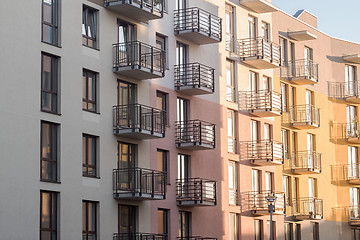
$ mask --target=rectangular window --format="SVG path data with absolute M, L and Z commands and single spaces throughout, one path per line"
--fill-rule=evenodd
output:
M 301 240 L 301 224 L 295 224 L 295 240 Z
M 230 213 L 229 217 L 230 219 L 229 218 L 230 226 L 230 240 L 238 240 L 239 235 L 238 232 L 239 227 L 238 224 L 238 214 L 234 213 Z
M 83 135 L 83 166 L 82 164 L 83 170 L 83 176 L 90 177 L 97 177 L 97 171 L 98 161 L 97 156 L 98 152 L 97 150 L 98 144 L 97 145 L 98 140 L 98 137 L 90 135 L 84 134 Z
M 134 104 L 137 102 L 137 98 L 136 94 L 137 90 L 137 85 L 123 81 L 118 80 L 118 105 L 125 105 Z
M 235 102 L 235 70 L 234 72 L 235 66 L 234 61 L 230 60 L 226 60 L 226 69 L 227 87 L 227 100 L 233 102 Z
M 138 211 L 137 206 L 119 204 L 118 207 L 118 230 L 119 234 L 130 235 L 131 235 L 137 232 L 137 226 L 136 224 L 138 220 L 137 217 Z
M 41 78 L 41 110 L 46 112 L 58 114 L 59 112 L 59 84 L 59 57 L 53 56 L 48 54 L 42 53 L 42 57 L 41 62 L 42 66 L 41 71 L 42 71 Z
M 287 66 L 288 62 L 288 56 L 287 41 L 286 39 L 279 37 L 279 44 L 281 51 L 281 65 L 283 66 Z
M 260 192 L 260 181 L 261 177 L 260 174 L 260 170 L 254 169 L 252 169 L 252 191 L 255 192 Z
M 266 41 L 270 41 L 270 24 L 266 23 L 267 22 L 262 22 L 262 36 Z
M 191 169 L 191 160 L 189 155 L 179 154 L 178 155 L 178 179 L 185 180 L 183 179 L 187 179 L 191 177 L 190 173 Z
M 261 220 L 254 220 L 254 240 L 262 240 L 263 238 L 263 221 Z
M 290 155 L 288 154 L 290 154 L 289 149 L 289 131 L 285 129 L 281 129 L 281 141 L 283 145 L 283 155 L 284 159 L 289 159 Z
M 184 65 L 188 63 L 188 45 L 178 42 L 177 41 L 176 48 L 176 65 Z
M 168 169 L 169 160 L 168 162 L 169 151 L 165 150 L 157 149 L 157 170 L 165 173 L 166 175 L 166 180 L 167 184 L 170 184 L 170 175 L 168 170 L 169 168 Z
M 320 239 L 319 224 L 318 222 L 312 222 L 313 229 L 311 230 L 313 230 L 312 233 L 313 240 L 318 240 Z
M 42 0 L 42 41 L 53 45 L 58 46 L 60 45 L 59 40 L 59 34 L 60 12 L 60 0 Z
M 169 210 L 167 209 L 158 209 L 158 234 L 162 234 L 167 235 L 169 234 L 168 223 L 169 225 Z
M 265 172 L 265 190 L 269 192 L 273 190 L 274 189 L 273 178 L 273 173 L 271 172 Z
M 235 111 L 231 110 L 227 110 L 227 119 L 228 137 L 228 152 L 235 153 L 236 153 L 237 146 L 236 139 L 236 130 L 235 115 Z
M 57 172 L 58 172 L 57 168 L 58 164 L 58 133 L 59 125 L 57 124 L 42 121 L 41 124 L 41 144 L 40 142 L 41 148 L 41 173 L 40 180 L 46 181 L 57 182 L 58 180 Z
M 162 50 L 163 51 L 165 55 L 165 59 L 164 64 L 165 62 L 165 66 L 166 68 L 170 67 L 168 66 L 167 45 L 167 40 L 168 38 L 166 36 L 156 33 L 156 46 L 157 48 Z M 159 66 L 161 66 L 160 63 Z
M 40 191 L 40 240 L 57 240 L 58 238 L 58 194 L 57 192 L 45 191 Z
M 225 16 L 226 24 L 225 28 L 226 32 L 226 50 L 232 52 L 234 52 L 234 12 L 234 7 L 230 6 L 231 5 L 226 4 L 225 10 L 226 18 Z
M 267 220 L 267 235 L 269 240 L 271 240 L 271 228 L 270 230 L 271 226 L 270 222 L 271 221 Z M 273 237 L 272 239 L 276 239 L 276 223 L 275 221 L 271 222 L 273 223 Z
M 160 91 L 156 91 L 156 107 L 159 109 L 164 111 L 165 115 L 165 121 L 167 126 L 169 126 L 169 112 L 168 105 L 169 107 L 168 100 L 168 93 L 167 93 Z
M 179 211 L 179 237 L 182 239 L 187 239 L 189 238 L 191 234 L 190 235 L 191 217 L 191 212 L 181 211 Z
M 232 161 L 229 161 L 228 165 L 228 169 L 229 187 L 229 204 L 233 205 L 237 205 L 237 177 L 236 162 Z
M 248 18 L 248 29 L 249 39 L 256 39 L 257 35 L 257 18 L 249 15 Z
M 94 48 L 98 48 L 98 38 L 97 34 L 98 30 L 98 10 L 89 7 L 85 5 L 83 5 L 83 12 L 82 27 L 82 31 L 83 45 Z
M 281 100 L 282 108 L 282 112 L 288 112 L 288 86 L 286 84 L 282 83 L 280 83 L 280 93 L 282 98 Z
M 290 181 L 290 177 L 288 176 L 283 176 L 283 191 L 285 196 L 285 200 L 286 204 L 292 205 L 291 204 L 291 197 L 290 188 L 291 186 Z
M 97 73 L 87 70 L 83 69 L 83 110 L 86 110 L 92 112 L 98 112 L 98 106 L 97 101 L 98 97 L 97 96 Z
M 97 223 L 98 219 L 97 214 L 97 202 L 89 201 L 84 201 L 82 202 L 83 214 L 83 228 L 82 232 L 83 236 L 82 240 L 97 240 Z
M 181 98 L 177 98 L 177 121 L 185 121 L 189 120 L 190 108 L 190 100 Z
M 285 229 L 285 240 L 291 240 L 295 239 L 293 237 L 293 224 L 291 223 L 284 223 Z

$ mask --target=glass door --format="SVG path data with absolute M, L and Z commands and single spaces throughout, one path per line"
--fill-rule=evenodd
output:
M 118 205 L 118 231 L 120 235 L 120 239 L 124 239 L 135 240 L 136 238 L 135 234 L 136 232 L 136 206 L 122 205 Z
M 258 48 L 256 37 L 257 39 L 257 22 L 255 17 L 251 16 L 249 16 L 248 19 L 248 33 L 249 41 L 248 48 L 249 48 L 247 53 L 246 54 L 246 55 L 251 56 L 258 56 L 262 50 Z M 245 48 L 246 50 L 246 45 Z
M 359 199 L 359 188 L 350 187 L 350 217 L 355 218 L 359 218 Z
M 355 66 L 347 65 L 345 67 L 345 97 L 357 96 L 358 94 L 358 86 L 356 82 L 356 68 Z
M 190 173 L 191 166 L 190 161 L 190 156 L 182 154 L 178 154 L 178 175 L 179 183 L 180 185 L 178 186 L 179 190 L 178 195 L 182 198 L 186 198 L 191 196 L 191 186 L 188 185 L 190 184 L 189 179 L 191 178 Z
M 136 180 L 135 163 L 135 145 L 121 142 L 118 142 L 118 157 L 117 166 L 120 172 L 119 173 L 117 177 L 118 182 L 120 189 L 127 190 L 133 190 L 138 189 L 139 191 L 139 186 L 137 186 Z
M 306 90 L 306 101 L 305 112 L 305 116 L 306 122 L 310 122 L 314 120 L 313 117 L 314 117 L 313 114 L 313 92 L 308 90 Z
M 348 178 L 359 178 L 358 161 L 358 147 L 348 146 L 348 165 L 349 163 L 348 172 Z
M 358 135 L 358 131 L 357 114 L 357 110 L 356 106 L 347 105 L 347 137 L 359 137 Z
M 316 182 L 314 178 L 309 178 L 308 182 L 309 184 L 309 214 L 315 212 L 315 208 L 316 202 L 315 204 L 316 192 Z
M 134 58 L 136 57 L 135 51 L 137 50 L 137 46 L 136 46 L 130 42 L 135 41 L 134 26 L 134 25 L 118 20 L 118 50 L 117 55 L 118 53 L 117 60 L 120 65 L 126 66 L 127 65 L 131 65 L 135 64 L 136 61 L 139 62 L 139 59 Z
M 312 72 L 311 69 L 313 57 L 313 50 L 311 48 L 307 47 L 305 47 L 304 50 L 304 76 L 306 77 L 310 76 Z
M 308 133 L 307 136 L 307 168 L 313 168 L 314 166 L 314 135 Z

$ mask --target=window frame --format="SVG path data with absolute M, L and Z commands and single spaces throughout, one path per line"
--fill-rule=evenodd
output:
M 60 125 L 56 123 L 45 121 L 41 121 L 40 134 L 40 181 L 59 183 L 59 159 L 60 145 L 59 147 L 60 139 Z M 43 131 L 44 133 L 43 125 L 45 124 L 49 125 L 49 135 L 50 133 L 49 139 L 50 143 L 48 144 L 51 146 L 55 146 L 55 153 L 51 152 L 52 149 L 48 150 L 50 151 L 50 155 L 52 155 L 56 157 L 56 159 L 54 159 L 43 157 Z M 50 162 L 55 163 L 54 165 L 55 169 L 54 174 L 55 172 L 55 176 L 48 179 L 44 178 L 42 173 L 43 167 L 43 162 Z M 54 135 L 56 136 L 51 136 Z
M 51 0 L 51 20 L 52 22 L 50 23 L 44 20 L 44 5 L 46 0 L 42 0 L 41 7 L 41 41 L 44 43 L 52 45 L 57 47 L 61 47 L 60 34 L 61 10 L 60 12 L 61 0 Z M 54 33 L 53 33 L 49 42 L 44 39 L 44 26 L 47 26 L 52 29 L 55 29 Z
M 84 152 L 83 153 L 82 160 L 82 176 L 85 177 L 99 178 L 98 173 L 99 173 L 98 166 L 99 166 L 98 161 L 99 163 L 98 154 L 98 145 L 99 137 L 97 136 L 92 135 L 83 133 L 82 136 L 83 151 L 84 151 L 85 147 L 85 155 L 84 157 Z M 89 147 L 93 147 L 89 145 L 89 139 L 92 139 L 95 148 L 94 151 L 95 165 L 90 164 L 91 160 L 88 155 L 89 151 Z M 96 174 L 89 174 L 89 168 L 92 168 L 95 173 Z M 86 171 L 84 171 L 84 168 L 86 168 Z
M 84 88 L 85 88 L 85 96 L 84 96 L 83 97 L 83 101 L 82 110 L 94 113 L 99 113 L 99 109 L 98 98 L 99 100 L 98 93 L 98 73 L 87 69 L 83 69 L 83 95 L 84 95 Z M 90 101 L 89 96 L 92 95 L 90 91 L 89 93 L 89 88 L 90 82 L 92 86 L 93 85 L 92 80 L 93 79 L 89 77 L 91 73 L 94 78 L 94 84 L 93 88 L 95 88 L 94 92 L 95 94 L 94 99 L 95 97 L 95 100 L 91 100 Z M 91 105 L 92 104 L 95 108 L 95 110 L 93 110 L 89 109 L 89 105 Z M 84 85 L 84 80 L 85 82 L 85 87 Z M 84 105 L 85 103 L 85 107 Z
M 166 70 L 167 69 L 169 69 L 169 65 L 168 48 L 168 37 L 162 34 L 158 33 L 156 33 L 156 47 L 160 42 L 161 47 L 160 49 L 164 52 L 165 56 L 165 61 L 164 61 Z M 160 40 L 161 38 L 161 42 Z
M 41 52 L 41 98 L 40 105 L 41 111 L 54 114 L 60 115 L 60 57 L 45 52 Z M 44 57 L 49 57 L 51 62 L 50 61 L 51 68 L 50 81 L 51 89 L 49 90 L 44 88 Z M 44 98 L 45 94 L 50 94 L 51 98 L 51 103 L 50 110 L 44 108 Z M 54 98 L 53 100 L 55 94 L 56 103 L 55 105 L 53 104 Z M 55 107 L 55 109 L 52 108 Z
M 179 213 L 179 232 L 180 238 L 189 238 L 191 235 L 191 224 L 192 226 L 191 220 L 192 216 L 191 212 L 187 211 L 180 210 Z M 183 230 L 182 225 L 185 224 L 185 232 L 183 232 Z
M 98 224 L 98 202 L 94 201 L 83 200 L 82 203 L 83 215 L 82 215 L 84 218 L 85 215 L 85 222 L 83 218 L 83 224 L 84 223 L 84 221 L 86 226 L 83 225 L 82 228 L 82 240 L 94 240 L 98 239 Z M 89 218 L 90 212 L 94 209 L 91 209 L 91 205 L 95 208 L 94 210 L 95 216 L 94 221 L 95 219 L 94 227 L 95 225 L 95 231 L 90 231 L 88 227 L 92 225 L 92 218 Z M 94 238 L 90 235 L 94 235 L 95 233 L 95 238 Z M 84 211 L 84 207 L 85 209 L 85 214 Z M 85 203 L 85 207 L 84 205 Z
M 159 213 L 162 212 L 163 216 L 163 223 L 162 221 L 163 227 L 162 225 L 164 232 L 165 233 L 160 233 L 159 229 L 159 225 L 158 228 L 158 232 L 159 234 L 163 234 L 167 235 L 167 239 L 171 239 L 169 237 L 170 232 L 169 231 L 169 217 L 170 213 L 169 215 L 170 210 L 168 209 L 158 208 L 158 224 L 159 222 Z
M 45 232 L 49 232 L 50 234 L 50 240 L 56 240 L 58 239 L 59 221 L 59 208 L 59 193 L 57 192 L 44 190 L 40 190 L 40 219 L 39 230 L 40 240 L 42 240 L 42 233 Z M 49 194 L 49 199 L 50 205 L 47 207 L 52 210 L 47 212 L 49 212 L 49 222 L 50 228 L 46 228 L 42 226 L 43 208 L 44 204 L 43 199 L 43 194 Z M 50 226 L 53 225 L 53 220 L 56 220 L 55 225 L 54 223 L 55 229 Z M 53 238 L 54 235 L 51 233 L 55 233 L 55 237 Z
M 83 3 L 82 20 L 82 31 L 84 30 L 83 27 L 85 27 L 85 35 L 83 31 L 82 34 L 82 45 L 88 47 L 99 50 L 98 36 L 99 36 L 98 32 L 99 23 L 98 25 L 99 20 L 98 13 L 100 11 L 84 4 Z M 92 18 L 92 13 L 95 17 L 94 16 L 95 22 L 95 30 L 92 32 L 95 33 L 95 37 L 92 37 L 88 36 L 88 32 L 89 22 Z M 92 47 L 89 43 L 89 40 L 93 42 Z M 89 17 L 90 15 L 90 19 L 89 21 Z
M 167 127 L 170 127 L 169 114 L 169 102 L 168 104 L 169 95 L 168 93 L 158 90 L 156 90 L 156 100 L 160 99 L 161 97 L 161 101 L 162 109 L 159 109 L 165 112 L 165 122 Z
M 230 59 L 226 59 L 226 90 L 227 88 L 226 95 L 226 100 L 230 102 L 236 103 L 236 84 L 235 80 L 236 78 L 235 74 L 236 70 L 235 71 L 236 66 L 235 65 L 235 61 L 234 61 Z M 229 93 L 228 92 L 229 88 L 231 91 L 231 96 L 228 96 Z M 230 82 L 228 81 L 229 79 L 228 72 L 230 75 Z
M 229 37 L 230 43 L 226 42 L 226 50 L 230 52 L 235 52 L 235 40 L 234 42 L 235 36 L 234 32 L 235 28 L 235 13 L 233 5 L 227 4 L 225 6 L 225 20 L 228 20 L 227 19 L 227 15 L 229 15 L 229 23 L 226 21 L 225 26 L 226 41 L 227 41 Z M 230 32 L 227 31 L 227 25 L 229 24 L 229 27 Z
M 162 173 L 163 171 L 166 175 L 165 180 L 167 185 L 170 185 L 170 180 L 169 163 L 169 151 L 167 150 L 159 149 L 158 147 L 157 152 L 157 154 L 162 153 L 162 169 L 163 167 Z M 157 159 L 158 162 L 159 159 Z M 159 166 L 158 169 L 159 171 Z M 158 156 L 156 157 L 158 158 Z
M 236 126 L 236 113 L 234 110 L 228 109 L 227 110 L 227 116 L 228 140 L 228 152 L 231 153 L 237 153 L 237 140 L 236 135 L 237 131 Z M 229 135 L 230 131 L 229 127 L 229 123 L 230 121 L 231 129 L 231 136 Z M 229 142 L 230 144 L 230 140 L 233 144 L 232 149 L 231 148 Z

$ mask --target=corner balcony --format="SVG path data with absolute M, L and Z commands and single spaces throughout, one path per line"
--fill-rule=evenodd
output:
M 283 192 L 269 191 L 261 191 L 259 192 L 249 192 L 248 195 L 248 199 L 249 209 L 253 215 L 263 216 L 264 215 L 270 215 L 267 198 L 269 196 L 274 196 L 276 197 L 275 206 L 273 212 L 274 215 L 281 215 L 285 214 L 285 195 Z
M 164 111 L 154 108 L 139 104 L 130 104 L 128 105 L 121 105 L 113 107 L 113 131 L 115 135 L 132 138 L 139 139 L 150 139 L 161 138 L 165 137 L 165 132 L 166 122 L 165 118 L 166 116 Z
M 164 0 L 104 0 L 104 6 L 108 9 L 118 13 L 134 20 L 142 22 L 146 22 L 150 20 L 159 19 L 163 17 L 164 7 Z
M 280 74 L 281 78 L 285 79 L 295 84 L 302 85 L 317 84 L 319 79 L 318 64 L 313 62 L 312 60 L 307 60 L 301 59 L 303 60 L 298 60 L 289 62 L 280 68 Z
M 176 197 L 177 205 L 184 206 L 216 206 L 216 181 L 199 178 L 191 178 L 187 179 L 176 179 Z
M 323 219 L 323 200 L 315 198 L 300 198 L 298 199 L 294 199 L 293 202 L 293 213 L 296 220 L 319 220 Z
M 113 194 L 115 199 L 147 200 L 161 200 L 166 198 L 166 173 L 154 170 L 147 169 L 141 168 L 123 168 L 119 169 L 113 169 Z
M 157 48 L 141 42 L 137 41 L 131 41 L 133 42 L 128 42 L 113 44 L 113 72 L 117 73 L 121 75 L 139 80 L 151 79 L 156 78 L 160 78 L 164 77 L 165 71 L 165 53 L 161 50 Z
M 240 0 L 240 4 L 248 8 L 257 13 L 268 13 L 278 11 L 278 8 L 271 3 L 270 1 L 266 0 Z
M 193 236 L 189 236 L 191 237 L 178 237 L 175 239 L 180 240 L 217 240 L 217 238 L 211 237 L 194 236 Z
M 331 98 L 344 100 L 353 103 L 360 103 L 360 91 L 359 93 L 360 87 L 360 81 L 356 80 L 357 81 L 345 82 L 328 82 L 328 96 Z
M 189 95 L 193 95 L 212 94 L 214 91 L 214 69 L 199 63 L 190 63 L 188 64 L 175 65 L 174 70 L 175 90 L 183 93 Z
M 360 128 L 359 124 L 357 120 L 355 120 L 351 123 L 347 123 L 346 126 L 346 132 L 345 137 L 346 135 L 346 139 L 349 143 L 353 143 L 357 144 L 360 143 Z
M 281 95 L 274 91 L 264 90 L 259 91 L 253 91 L 241 92 L 239 93 L 240 99 L 239 98 L 240 106 L 240 110 L 249 111 L 253 115 L 260 117 L 270 117 L 279 116 L 282 114 L 282 110 Z
M 354 206 L 356 207 L 350 207 L 349 210 L 349 225 L 352 226 L 360 227 L 360 210 L 359 206 Z
M 280 53 L 280 46 L 274 43 L 269 41 L 262 37 L 259 37 L 254 39 L 249 38 L 247 39 L 238 40 L 239 50 L 240 61 L 254 68 L 259 69 L 267 69 L 276 68 L 280 67 L 281 60 Z
M 217 16 L 196 7 L 192 7 L 194 8 L 189 8 L 177 10 L 174 11 L 174 30 L 175 34 L 182 38 L 186 39 L 200 45 L 205 44 L 218 43 L 222 41 L 222 20 Z
M 200 150 L 215 149 L 215 124 L 210 123 L 200 120 L 188 120 L 186 121 L 179 121 L 175 122 L 176 136 L 175 143 L 177 148 L 180 148 L 186 150 Z
M 290 124 L 291 126 L 298 129 L 308 129 L 319 128 L 320 126 L 320 109 L 315 107 L 312 105 L 298 105 L 290 109 L 290 117 L 291 115 Z
M 271 140 L 264 140 L 260 141 L 240 142 L 240 157 L 241 161 L 250 161 L 251 164 L 262 166 L 273 165 L 282 165 L 284 162 L 283 148 L 283 144 L 279 142 Z
M 167 234 L 163 234 L 145 233 L 114 233 L 113 236 L 113 240 L 168 240 L 168 236 Z
M 298 174 L 316 174 L 321 173 L 322 169 L 321 154 L 313 151 L 298 151 L 291 154 L 291 164 L 290 166 L 286 166 L 285 169 L 290 169 L 293 173 Z

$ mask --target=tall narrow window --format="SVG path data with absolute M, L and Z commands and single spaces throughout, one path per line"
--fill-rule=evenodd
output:
M 225 15 L 226 24 L 225 28 L 226 32 L 226 50 L 232 52 L 234 51 L 234 11 L 234 7 L 230 6 L 231 5 L 226 4 L 225 11 L 226 17 Z
M 293 237 L 293 223 L 284 223 L 285 229 L 285 240 L 291 240 L 295 239 Z
M 90 177 L 97 177 L 97 168 L 98 164 L 97 153 L 97 143 L 98 137 L 90 135 L 84 134 L 83 135 L 83 163 L 82 167 L 83 167 L 82 173 L 83 171 L 83 176 Z
M 168 54 L 167 47 L 167 37 L 163 35 L 156 33 L 156 47 L 161 50 L 165 53 L 165 58 L 164 62 L 166 67 L 168 68 L 168 57 L 167 52 Z M 155 56 L 155 57 L 158 61 L 161 61 L 159 57 L 158 59 L 158 56 Z M 161 66 L 162 63 L 160 62 L 159 63 L 158 65 Z
M 257 18 L 256 18 L 252 16 L 248 16 L 248 34 L 249 39 L 256 39 L 257 35 Z
M 60 0 L 42 0 L 42 41 L 56 46 L 60 45 L 59 40 L 59 34 L 60 10 L 59 12 L 60 6 Z
M 190 236 L 190 232 L 191 216 L 191 212 L 181 211 L 179 211 L 179 237 L 182 239 L 188 239 Z
M 189 155 L 179 154 L 178 155 L 178 179 L 180 179 L 182 180 L 190 178 L 190 174 L 191 166 L 190 157 Z
M 168 224 L 169 226 L 169 210 L 167 209 L 158 209 L 158 234 L 168 235 L 169 233 Z M 163 239 L 167 239 L 170 237 L 168 236 L 169 237 L 165 238 Z
M 40 191 L 40 240 L 57 240 L 58 238 L 58 194 L 57 192 L 45 191 Z
M 254 240 L 262 240 L 263 238 L 263 221 L 261 220 L 254 220 Z
M 290 181 L 290 177 L 288 176 L 283 176 L 283 191 L 285 196 L 285 200 L 286 204 L 292 205 L 291 204 L 291 199 L 290 186 L 291 188 Z
M 118 105 L 127 105 L 136 103 L 136 87 L 138 87 L 134 84 L 118 80 Z
M 190 114 L 189 108 L 190 104 L 190 100 L 185 99 L 181 98 L 177 98 L 177 121 L 185 121 L 189 120 L 189 112 Z
M 260 184 L 261 180 L 260 182 L 261 177 L 260 174 L 260 170 L 254 169 L 252 169 L 252 190 L 255 194 L 255 192 L 260 192 L 260 186 L 261 188 Z
M 279 37 L 279 44 L 281 51 L 281 65 L 283 66 L 287 66 L 288 62 L 288 55 L 287 40 L 283 38 Z
M 183 65 L 187 64 L 188 60 L 188 56 L 187 58 L 188 52 L 188 45 L 178 42 L 177 41 L 176 50 L 176 65 Z
M 170 178 L 168 168 L 168 163 L 169 163 L 168 159 L 169 151 L 158 149 L 157 150 L 157 170 L 165 173 L 166 175 L 166 180 L 167 184 L 170 184 Z
M 96 112 L 98 111 L 97 102 L 97 74 L 94 72 L 87 70 L 84 69 L 83 72 L 83 110 L 86 110 L 92 112 Z
M 295 240 L 301 240 L 301 224 L 295 224 Z
M 280 83 L 280 93 L 282 98 L 281 99 L 282 108 L 282 112 L 288 112 L 288 86 L 286 84 L 282 83 Z
M 122 204 L 118 205 L 118 230 L 119 234 L 123 234 L 123 235 L 126 240 L 126 237 L 131 239 L 130 235 L 132 235 L 137 232 L 136 224 L 138 220 L 137 219 L 137 214 L 138 210 L 136 206 L 127 205 L 123 205 Z
M 41 124 L 41 177 L 40 175 L 41 180 L 46 181 L 57 182 L 58 180 L 57 172 L 58 158 L 58 131 L 59 125 L 57 124 L 42 121 Z
M 231 110 L 227 110 L 227 119 L 228 137 L 228 152 L 235 153 L 236 151 L 236 132 L 235 127 L 236 129 L 235 116 L 235 111 Z
M 163 110 L 165 114 L 165 118 L 164 120 L 166 123 L 168 127 L 169 125 L 169 118 L 168 101 L 168 93 L 167 93 L 160 91 L 156 91 L 156 106 L 158 109 Z
M 268 238 L 267 238 L 268 240 L 275 239 L 276 239 L 276 223 L 275 221 L 271 222 L 273 223 L 273 234 L 272 232 L 273 238 L 271 238 L 271 232 L 270 227 L 271 229 L 271 224 L 269 223 L 271 223 L 268 219 L 267 224 L 267 234 Z
M 41 110 L 44 111 L 57 114 L 60 112 L 59 109 L 59 57 L 53 56 L 48 54 L 42 53 L 42 64 L 41 87 Z
M 239 227 L 238 224 L 238 214 L 234 213 L 230 213 L 229 215 L 230 229 L 230 240 L 238 240 L 239 235 L 238 232 Z
M 231 60 L 227 60 L 226 63 L 226 70 L 227 88 L 227 92 L 226 90 L 227 95 L 227 99 L 228 101 L 235 102 L 235 72 L 234 70 L 235 66 L 234 61 Z
M 82 232 L 83 236 L 82 240 L 97 240 L 97 220 L 98 222 L 97 215 L 97 202 L 89 201 L 83 201 L 82 205 L 83 211 L 83 230 Z
M 265 172 L 265 190 L 269 192 L 270 192 L 274 189 L 273 178 L 273 173 L 271 172 Z
M 267 22 L 262 22 L 262 36 L 266 41 L 270 41 L 270 24 L 266 23 Z
M 346 65 L 345 68 L 345 97 L 349 97 L 356 96 L 359 92 L 358 86 L 356 80 L 357 78 L 356 73 L 357 71 L 356 66 L 348 65 Z
M 259 89 L 259 80 L 258 73 L 251 71 L 249 73 L 249 90 L 252 92 L 257 92 Z
M 313 236 L 312 236 L 313 238 L 311 239 L 315 240 L 319 240 L 320 238 L 319 223 L 317 222 L 312 222 L 313 229 L 312 230 Z
M 281 129 L 281 139 L 283 146 L 283 155 L 284 159 L 289 159 L 289 131 L 284 129 Z
M 85 5 L 83 5 L 83 14 L 82 27 L 83 45 L 88 46 L 93 48 L 97 48 L 98 46 L 98 39 L 97 35 L 98 23 L 97 19 L 98 14 L 98 10 L 89 7 Z
M 229 161 L 228 165 L 229 191 L 229 204 L 234 205 L 238 204 L 237 203 L 237 181 L 236 166 L 236 162 L 232 161 Z

